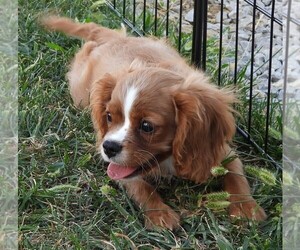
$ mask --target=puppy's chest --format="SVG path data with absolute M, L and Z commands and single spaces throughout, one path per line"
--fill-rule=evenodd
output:
M 174 164 L 173 157 L 170 157 L 160 163 L 158 168 L 154 168 L 149 174 L 150 176 L 152 175 L 158 177 L 156 176 L 160 176 L 166 178 L 171 179 L 172 177 L 177 175 L 176 172 L 176 168 L 175 170 Z

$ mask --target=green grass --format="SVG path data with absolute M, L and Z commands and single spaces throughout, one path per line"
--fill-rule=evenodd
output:
M 174 179 L 169 183 L 161 183 L 159 191 L 168 204 L 182 215 L 182 227 L 174 232 L 167 231 L 147 231 L 143 225 L 143 218 L 141 212 L 127 196 L 125 191 L 107 177 L 104 164 L 95 151 L 95 138 L 89 112 L 77 110 L 72 104 L 65 78 L 69 62 L 81 45 L 81 41 L 55 33 L 49 33 L 40 28 L 37 23 L 38 12 L 49 10 L 57 10 L 64 15 L 83 21 L 94 21 L 113 28 L 118 27 L 120 22 L 104 5 L 94 9 L 92 0 L 75 0 L 71 2 L 60 0 L 51 1 L 41 0 L 28 1 L 23 0 L 19 2 L 19 173 L 19 249 L 281 249 L 281 194 L 280 173 L 274 173 L 277 178 L 276 185 L 271 186 L 256 178 L 250 178 L 255 197 L 266 210 L 270 218 L 260 224 L 247 222 L 243 225 L 231 222 L 225 210 L 214 211 L 204 206 L 198 207 L 199 195 L 211 191 L 218 191 L 218 183 L 213 179 L 206 185 L 196 185 L 190 182 Z M 246 144 L 239 143 L 240 154 L 247 165 L 258 165 L 262 167 L 268 167 L 267 161 L 261 157 L 253 154 L 254 150 Z
M 17 166 L 17 119 L 18 104 L 17 99 L 18 95 L 17 88 L 17 4 L 13 1 L 6 1 L 0 0 L 0 59 L 0 249 L 15 249 L 17 246 L 16 242 L 17 238 Z

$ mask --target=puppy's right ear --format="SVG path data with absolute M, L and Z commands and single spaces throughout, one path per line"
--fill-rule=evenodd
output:
M 116 79 L 112 76 L 109 74 L 105 74 L 103 78 L 94 83 L 91 91 L 90 100 L 91 113 L 94 126 L 97 132 L 100 133 L 100 138 L 102 138 L 106 133 L 108 129 L 106 118 L 106 107 L 111 98 L 111 95 L 116 84 Z

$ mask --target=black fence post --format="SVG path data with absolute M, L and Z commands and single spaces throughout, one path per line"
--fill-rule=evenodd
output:
M 194 9 L 193 30 L 192 55 L 191 61 L 198 67 L 205 71 L 206 67 L 206 53 L 207 31 L 207 11 L 208 1 L 206 0 L 194 0 Z

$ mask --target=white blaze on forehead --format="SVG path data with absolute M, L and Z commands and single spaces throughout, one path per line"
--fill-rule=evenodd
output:
M 127 89 L 124 100 L 124 105 L 123 103 L 124 109 L 124 122 L 123 126 L 119 129 L 108 134 L 106 140 L 112 140 L 121 142 L 122 141 L 125 139 L 127 133 L 130 126 L 130 113 L 132 109 L 134 102 L 137 97 L 138 91 L 138 89 L 132 86 L 128 89 Z
M 125 99 L 124 104 L 124 108 L 125 124 L 128 119 L 129 122 L 129 118 L 130 112 L 132 108 L 134 102 L 137 96 L 138 90 L 134 87 L 132 86 L 127 90 Z

